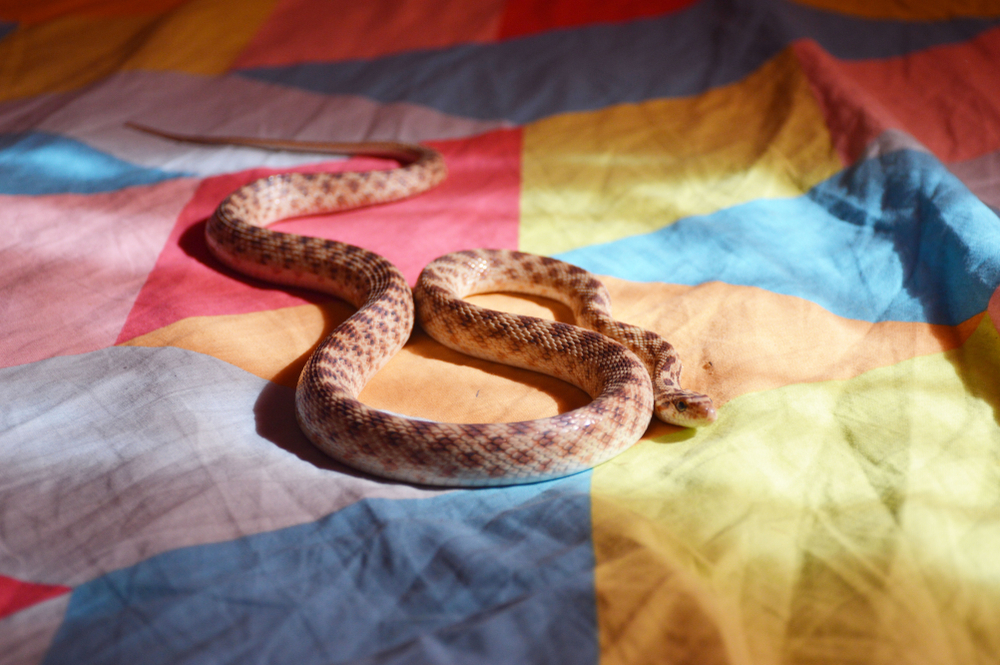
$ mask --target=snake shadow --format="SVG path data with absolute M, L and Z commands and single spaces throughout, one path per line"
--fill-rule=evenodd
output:
M 318 345 L 355 312 L 349 305 L 328 296 L 321 310 L 324 321 L 324 329 L 314 345 L 279 371 L 262 389 L 254 405 L 255 428 L 258 435 L 306 463 L 323 470 L 332 471 L 351 477 L 387 484 L 413 484 L 375 476 L 338 462 L 311 443 L 302 431 L 297 422 L 295 400 L 296 384 L 303 367 Z
M 332 300 L 331 296 L 311 290 L 274 284 L 270 282 L 247 276 L 226 266 L 211 254 L 205 239 L 205 230 L 209 216 L 193 224 L 182 233 L 178 240 L 178 247 L 188 256 L 209 268 L 219 273 L 253 287 L 257 289 L 279 291 L 293 294 L 311 304 L 321 305 Z
M 326 294 L 310 290 L 278 285 L 246 276 L 224 265 L 210 253 L 204 237 L 208 217 L 191 225 L 181 235 L 177 244 L 184 253 L 211 269 L 256 288 L 292 293 L 309 303 L 320 306 L 324 324 L 323 331 L 312 347 L 281 369 L 262 389 L 254 405 L 255 428 L 259 435 L 301 460 L 318 468 L 370 479 L 375 477 L 337 462 L 314 446 L 304 435 L 298 425 L 295 414 L 295 385 L 305 363 L 319 344 L 355 312 L 353 307 Z M 406 346 L 407 350 L 420 358 L 475 369 L 488 375 L 522 384 L 549 397 L 560 414 L 590 403 L 590 398 L 581 389 L 544 374 L 475 358 L 450 349 L 431 339 L 416 325 Z M 535 306 L 535 315 L 539 307 L 547 311 L 553 320 L 574 324 L 572 311 L 560 303 L 546 298 L 519 294 L 505 294 Z M 456 394 L 455 401 L 465 399 L 469 396 Z
M 279 290 L 297 295 L 309 303 L 320 306 L 324 319 L 323 333 L 314 346 L 284 367 L 265 385 L 254 404 L 255 429 L 259 435 L 287 452 L 316 467 L 359 477 L 371 477 L 335 461 L 310 443 L 299 428 L 295 414 L 295 384 L 303 366 L 318 344 L 354 312 L 350 306 L 322 293 L 274 284 L 243 275 L 223 264 L 210 253 L 205 238 L 205 228 L 209 218 L 207 217 L 188 227 L 179 237 L 178 246 L 188 256 L 213 270 L 258 289 Z

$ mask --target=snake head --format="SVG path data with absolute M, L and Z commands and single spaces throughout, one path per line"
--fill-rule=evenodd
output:
M 654 408 L 655 415 L 664 422 L 669 424 L 692 428 L 706 425 L 716 421 L 717 413 L 711 398 L 705 395 L 689 391 L 676 391 L 657 399 Z

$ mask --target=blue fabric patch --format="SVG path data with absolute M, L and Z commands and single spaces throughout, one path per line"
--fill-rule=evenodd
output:
M 405 53 L 371 60 L 302 64 L 244 70 L 244 76 L 321 93 L 363 95 L 385 103 L 404 102 L 416 103 L 454 115 L 485 120 L 505 119 L 519 125 L 558 113 L 592 110 L 615 104 L 639 102 L 656 98 L 692 95 L 742 79 L 797 39 L 813 38 L 835 56 L 846 58 L 872 58 L 894 56 L 940 44 L 964 41 L 999 23 L 1000 19 L 957 19 L 945 22 L 870 21 L 816 10 L 779 0 L 746 2 L 730 0 L 703 0 L 690 8 L 658 18 L 556 31 L 487 45 L 469 44 L 439 50 Z
M 112 191 L 131 186 L 151 184 L 189 174 L 168 172 L 134 165 L 92 148 L 76 140 L 41 132 L 0 135 L 0 194 L 21 195 L 42 195 L 66 193 L 80 193 L 85 194 Z
M 780 33 L 786 44 L 802 39 L 811 39 L 819 43 L 825 51 L 837 58 L 849 60 L 863 60 L 895 57 L 941 45 L 964 42 L 1000 24 L 1000 18 L 957 18 L 934 21 L 866 19 L 836 12 L 827 12 L 784 0 L 767 0 L 759 4 L 762 16 L 758 19 L 764 25 L 777 25 L 771 28 Z M 733 0 L 723 0 L 726 5 Z
M 566 252 L 558 257 L 594 272 L 636 281 L 653 281 L 694 285 L 713 280 L 761 288 L 810 300 L 842 317 L 871 321 L 905 321 L 955 325 L 983 311 L 1000 280 L 1000 226 L 996 215 L 930 154 L 906 150 L 865 161 L 824 182 L 804 196 L 785 200 L 759 200 L 703 216 L 687 218 L 652 233 Z
M 63 624 L 55 637 L 45 663 L 174 663 L 182 661 L 235 662 L 335 663 L 363 659 L 367 663 L 597 663 L 598 653 L 590 521 L 589 472 L 566 479 L 522 487 L 454 492 L 423 500 L 365 500 L 315 522 L 225 542 L 170 551 L 75 588 Z
M 2 39 L 12 32 L 17 28 L 18 23 L 13 23 L 0 21 L 0 39 Z

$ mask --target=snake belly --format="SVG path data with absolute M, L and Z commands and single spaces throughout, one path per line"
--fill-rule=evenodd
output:
M 390 157 L 404 163 L 399 169 L 364 172 L 285 173 L 254 181 L 224 199 L 205 228 L 209 250 L 224 264 L 245 275 L 271 282 L 322 291 L 351 303 L 358 310 L 320 343 L 305 365 L 296 389 L 297 421 L 308 439 L 325 453 L 350 467 L 386 478 L 431 485 L 486 486 L 539 482 L 583 471 L 614 457 L 642 437 L 654 410 L 673 410 L 675 424 L 692 425 L 714 417 L 708 398 L 679 388 L 680 362 L 668 343 L 650 352 L 648 340 L 656 335 L 610 319 L 610 300 L 602 285 L 585 271 L 554 259 L 503 250 L 478 250 L 447 255 L 428 265 L 416 288 L 422 325 L 439 342 L 474 356 L 544 372 L 580 387 L 594 399 L 588 405 L 553 417 L 523 422 L 471 424 L 431 422 L 378 411 L 357 400 L 364 385 L 408 340 L 414 321 L 414 299 L 403 275 L 387 259 L 362 248 L 340 242 L 271 230 L 266 226 L 287 218 L 343 210 L 401 199 L 432 188 L 447 176 L 443 158 L 435 150 L 407 144 L 370 143 L 366 144 L 308 144 L 309 150 Z M 503 289 L 545 295 L 571 304 L 579 320 L 601 332 L 557 322 L 485 309 L 461 300 L 467 294 Z M 196 139 L 208 143 L 232 143 L 299 149 L 300 143 L 233 139 Z M 623 333 L 639 340 L 638 355 L 607 336 Z M 680 403 L 693 419 L 675 411 Z M 160 132 L 168 138 L 193 139 Z M 654 385 L 660 395 L 654 404 Z

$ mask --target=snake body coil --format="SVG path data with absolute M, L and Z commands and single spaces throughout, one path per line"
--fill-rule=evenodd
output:
M 414 320 L 414 301 L 403 275 L 385 258 L 364 249 L 339 242 L 274 231 L 263 227 L 282 219 L 341 210 L 401 199 L 434 187 L 447 176 L 442 155 L 422 146 L 392 143 L 316 144 L 234 138 L 209 138 L 178 135 L 132 126 L 170 139 L 215 144 L 241 144 L 276 149 L 373 155 L 398 159 L 402 167 L 385 171 L 274 175 L 246 185 L 224 199 L 206 226 L 207 246 L 222 263 L 246 275 L 271 282 L 323 291 L 348 302 L 358 310 L 317 347 L 300 376 L 296 394 L 297 421 L 309 439 L 327 454 L 348 465 L 376 475 L 423 484 L 469 486 L 525 483 L 555 478 L 588 469 L 619 454 L 642 436 L 653 413 L 670 424 L 695 426 L 713 421 L 716 413 L 708 397 L 680 388 L 681 362 L 671 345 L 654 333 L 612 319 L 609 296 L 603 285 L 587 271 L 554 259 L 505 250 L 471 250 L 446 255 L 426 266 L 415 289 L 416 311 L 425 330 L 440 343 L 477 357 L 544 372 L 578 386 L 594 399 L 588 405 L 550 418 L 516 423 L 456 424 L 412 419 L 372 409 L 356 399 L 366 383 L 407 342 Z M 497 291 L 514 291 L 557 299 L 572 308 L 580 327 L 482 308 L 462 300 L 465 295 Z

